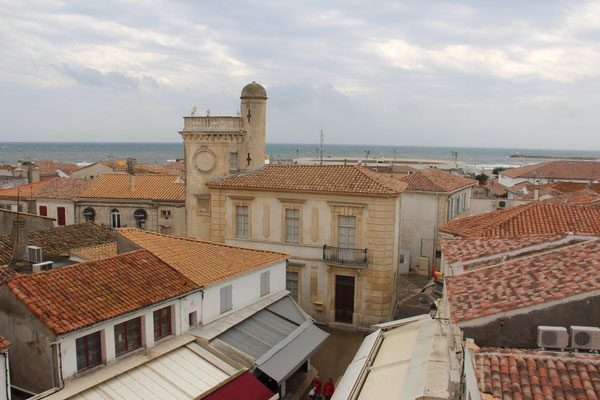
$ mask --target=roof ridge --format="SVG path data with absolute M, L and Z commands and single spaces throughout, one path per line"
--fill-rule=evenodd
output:
M 492 350 L 486 350 L 486 348 L 481 348 L 476 350 L 476 354 L 481 356 L 486 355 L 509 356 L 527 358 L 548 358 L 560 360 L 565 360 L 574 358 L 581 360 L 585 359 L 585 360 L 600 364 L 600 355 L 592 353 L 580 353 L 561 351 L 554 352 L 549 350 L 526 349 L 510 348 L 495 348 Z M 535 352 L 535 351 L 539 352 L 536 354 L 531 354 L 528 352 Z M 501 350 L 507 350 L 504 352 Z M 578 356 L 584 356 L 582 357 L 576 357 Z
M 366 177 L 374 181 L 379 185 L 389 192 L 398 192 L 398 191 L 391 188 L 391 187 L 384 183 L 379 179 L 381 177 L 374 175 L 378 173 L 360 165 L 350 165 L 353 167 L 361 173 Z
M 288 256 L 288 254 L 281 252 L 269 250 L 259 249 L 249 247 L 245 247 L 216 242 L 203 240 L 198 239 L 190 237 L 173 235 L 166 234 L 150 231 L 143 230 L 136 228 L 130 227 L 125 228 L 117 228 L 116 230 L 117 232 L 124 231 L 132 231 L 158 236 L 193 242 L 214 245 L 219 247 L 223 247 L 239 249 L 250 250 L 258 252 L 274 254 Z
M 501 220 L 495 223 L 495 221 L 491 221 L 490 225 L 481 230 L 486 233 L 490 228 L 494 229 L 499 228 L 506 224 L 517 216 L 534 207 L 534 205 L 542 203 L 539 201 L 535 201 L 509 208 L 506 213 Z

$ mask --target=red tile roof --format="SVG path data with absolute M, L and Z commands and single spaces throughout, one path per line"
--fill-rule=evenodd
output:
M 489 190 L 493 192 L 496 196 L 503 196 L 507 194 L 507 188 L 496 180 L 488 180 L 487 184 L 484 186 Z
M 131 179 L 129 174 L 103 174 L 98 177 L 87 189 L 80 193 L 79 198 L 127 199 L 140 200 L 153 200 L 176 201 L 184 202 L 185 198 L 185 183 L 179 182 L 179 175 L 145 174 L 134 174 L 134 189 L 131 188 Z
M 4 284 L 7 281 L 17 276 L 18 274 L 17 272 L 10 268 L 5 266 L 0 266 L 0 285 Z
M 526 178 L 547 179 L 565 179 L 588 180 L 596 180 L 600 179 L 600 162 L 580 161 L 562 161 L 553 161 L 510 169 L 500 172 L 501 175 L 513 178 Z
M 470 186 L 473 186 L 478 182 L 472 179 L 459 176 L 439 169 L 431 168 L 426 168 L 401 177 L 399 179 L 408 185 L 406 189 L 408 191 L 441 192 L 452 192 L 456 190 Z
M 548 252 L 465 273 L 461 275 L 444 278 L 452 321 L 463 322 L 499 313 L 566 298 L 583 293 L 600 290 L 600 240 L 592 240 Z
M 475 352 L 476 373 L 481 393 L 491 395 L 493 399 L 509 400 L 518 399 L 600 399 L 600 355 L 562 352 L 551 352 L 536 350 L 528 350 L 489 348 L 483 348 Z
M 33 164 L 39 168 L 41 177 L 42 176 L 57 176 L 55 161 L 51 160 L 38 160 Z
M 444 261 L 448 264 L 467 261 L 475 259 L 504 253 L 559 240 L 565 237 L 564 235 L 554 235 L 552 236 L 538 236 L 510 238 L 489 238 L 483 237 L 461 238 L 445 238 L 441 239 L 441 244 Z
M 553 197 L 543 200 L 544 202 L 551 203 L 562 203 L 578 205 L 591 204 L 589 205 L 600 203 L 600 194 L 592 190 L 586 188 L 579 191 L 573 192 L 569 192 L 563 193 L 559 192 Z
M 68 163 L 58 162 L 55 164 L 57 169 L 70 176 L 71 176 L 73 171 L 80 169 L 78 165 L 74 163 Z
M 118 234 L 144 249 L 149 250 L 193 281 L 198 285 L 205 286 L 246 273 L 276 262 L 284 260 L 288 257 L 286 254 L 277 252 L 233 246 L 183 237 L 173 236 L 131 228 L 122 228 L 117 230 Z
M 556 204 L 536 201 L 506 209 L 453 220 L 440 227 L 440 231 L 457 236 L 472 237 L 478 236 L 491 237 L 508 237 L 538 235 L 549 235 L 569 233 L 596 235 L 600 235 L 600 207 L 584 205 Z
M 22 185 L 4 189 L 0 189 L 0 198 L 4 198 L 17 199 L 18 196 L 22 199 L 26 199 L 30 198 L 42 187 L 48 183 L 52 179 L 45 179 L 38 182 Z
M 58 256 L 69 257 L 71 249 L 109 243 L 113 243 L 117 240 L 115 233 L 109 230 L 89 222 L 88 223 L 76 224 L 35 231 L 29 233 L 29 245 L 42 247 L 42 251 L 43 257 L 53 257 Z M 10 234 L 0 235 L 0 265 L 8 263 L 11 258 L 13 246 Z
M 49 329 L 56 335 L 67 333 L 84 327 L 176 297 L 197 288 L 195 284 L 148 251 L 139 250 L 106 259 L 78 264 L 33 274 L 21 275 L 7 283 L 7 286 L 22 303 Z
M 10 347 L 11 343 L 6 339 L 4 337 L 0 336 L 0 352 L 2 352 L 6 350 Z
M 74 199 L 90 185 L 92 181 L 86 179 L 74 178 L 58 178 L 58 177 L 50 180 L 44 185 L 36 190 L 33 195 L 34 198 L 41 199 Z
M 356 194 L 366 194 L 395 196 L 403 191 L 406 185 L 398 180 L 356 165 L 316 165 L 292 164 L 288 165 L 276 164 L 266 166 L 256 171 L 240 173 L 226 178 L 213 180 L 208 186 L 215 187 L 267 190 L 288 191 L 330 192 Z

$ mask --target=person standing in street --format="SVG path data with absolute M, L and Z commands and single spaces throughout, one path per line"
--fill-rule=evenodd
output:
M 325 384 L 323 389 L 323 393 L 325 400 L 330 400 L 334 392 L 334 386 L 331 376 Z

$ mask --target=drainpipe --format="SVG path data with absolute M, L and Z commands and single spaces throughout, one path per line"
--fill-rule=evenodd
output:
M 6 389 L 5 387 L 6 393 L 6 399 L 10 400 L 11 398 L 11 388 L 10 384 L 9 365 L 9 358 L 8 351 L 4 351 L 6 352 L 0 353 L 4 355 L 5 367 L 5 381 Z

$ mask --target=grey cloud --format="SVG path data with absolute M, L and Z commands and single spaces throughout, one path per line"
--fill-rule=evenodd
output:
M 140 78 L 134 77 L 121 72 L 113 71 L 105 73 L 91 68 L 75 66 L 63 65 L 58 68 L 66 75 L 78 83 L 86 86 L 107 87 L 118 89 L 135 90 L 139 89 L 143 87 L 148 88 L 158 88 L 158 83 L 151 76 L 144 75 Z

